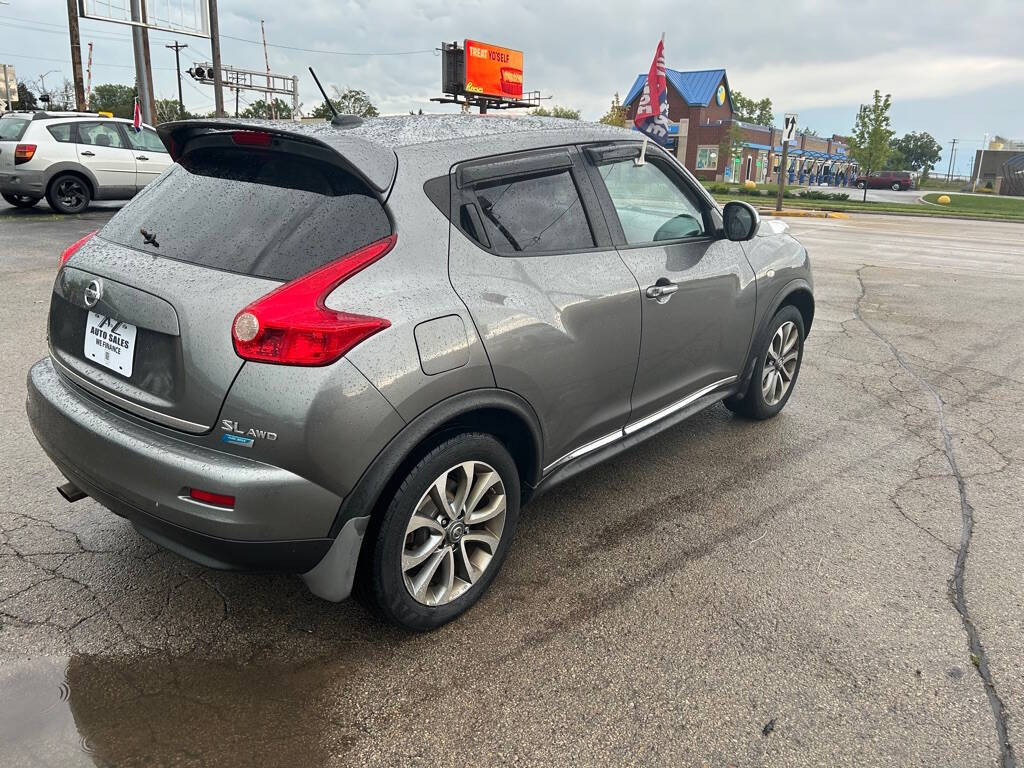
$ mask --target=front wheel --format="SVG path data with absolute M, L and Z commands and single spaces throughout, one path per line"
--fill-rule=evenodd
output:
M 862 181 L 856 183 L 856 187 L 859 189 L 865 189 L 866 187 L 866 183 Z
M 47 202 L 55 211 L 65 214 L 75 214 L 84 211 L 88 206 L 91 200 L 91 192 L 89 186 L 82 177 L 72 174 L 60 174 L 51 181 L 47 193 Z
M 2 193 L 2 198 L 9 204 L 15 207 L 25 209 L 33 207 L 39 202 L 40 198 L 25 195 Z
M 461 615 L 479 599 L 499 570 L 515 532 L 519 511 L 519 477 L 515 463 L 503 445 L 489 434 L 466 433 L 454 436 L 432 450 L 411 469 L 394 496 L 380 524 L 369 575 L 373 600 L 385 617 L 408 630 L 421 631 L 433 629 Z
M 741 396 L 725 399 L 725 406 L 738 415 L 760 420 L 773 417 L 785 406 L 795 386 L 802 360 L 805 330 L 802 315 L 794 306 L 785 306 L 778 311 L 767 328 L 767 335 L 762 342 L 747 391 Z

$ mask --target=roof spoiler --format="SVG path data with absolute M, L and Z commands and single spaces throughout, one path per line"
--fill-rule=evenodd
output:
M 240 120 L 234 119 L 203 119 L 170 122 L 161 124 L 156 130 L 174 160 L 178 160 L 185 145 L 194 136 L 214 132 L 243 130 L 263 132 L 296 141 L 322 146 L 338 155 L 342 160 L 344 165 L 379 193 L 384 193 L 391 187 L 397 171 L 397 157 L 392 149 L 336 128 L 314 132 L 293 130 L 277 122 Z

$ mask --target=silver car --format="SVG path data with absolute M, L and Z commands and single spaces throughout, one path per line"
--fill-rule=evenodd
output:
M 540 118 L 414 116 L 341 121 L 321 126 L 212 120 L 171 123 L 158 129 L 176 163 L 97 232 L 63 252 L 48 315 L 50 354 L 29 372 L 27 410 L 38 441 L 69 481 L 58 490 L 70 501 L 89 495 L 163 546 L 208 566 L 299 572 L 313 593 L 336 602 L 355 592 L 397 624 L 419 631 L 436 627 L 468 610 L 496 576 L 513 538 L 521 506 L 537 494 L 721 401 L 733 412 L 759 420 L 779 413 L 793 392 L 815 308 L 806 249 L 743 202 L 718 205 L 674 158 L 652 145 L 641 160 L 639 134 L 608 126 Z
M 154 129 L 144 124 L 136 132 L 130 120 L 107 117 L 97 113 L 35 112 L 6 112 L 0 119 L 0 195 L 10 205 L 20 208 L 31 208 L 45 198 L 52 209 L 60 213 L 72 214 L 84 211 L 93 200 L 128 200 L 172 165 L 170 156 Z

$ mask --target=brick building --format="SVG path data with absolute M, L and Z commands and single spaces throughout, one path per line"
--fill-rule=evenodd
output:
M 740 182 L 751 180 L 762 182 L 774 180 L 781 154 L 780 129 L 743 122 L 735 119 L 728 79 L 724 69 L 683 72 L 666 68 L 668 88 L 669 118 L 673 123 L 670 149 L 700 179 Z M 792 183 L 850 183 L 856 172 L 856 165 L 850 159 L 848 149 L 841 136 L 826 138 L 800 134 L 789 148 L 789 170 Z M 642 74 L 637 77 L 624 102 L 630 127 L 647 75 Z M 743 147 L 728 163 L 722 156 L 722 147 L 734 125 Z

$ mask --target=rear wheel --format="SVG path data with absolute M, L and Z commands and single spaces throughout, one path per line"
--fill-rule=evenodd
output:
M 11 205 L 18 208 L 30 208 L 36 205 L 41 198 L 24 195 L 2 193 L 2 198 Z
M 425 456 L 409 471 L 384 514 L 377 538 L 369 577 L 373 602 L 389 620 L 414 631 L 431 630 L 461 615 L 477 601 L 500 569 L 516 527 L 519 510 L 519 478 L 515 463 L 500 442 L 485 433 L 466 433 L 450 438 Z
M 60 174 L 51 181 L 47 191 L 47 201 L 52 208 L 58 212 L 66 214 L 73 214 L 82 212 L 87 208 L 91 200 L 91 192 L 88 184 L 83 178 L 74 174 Z
M 805 331 L 802 315 L 794 306 L 785 306 L 776 313 L 768 327 L 766 336 L 761 344 L 748 388 L 741 398 L 733 397 L 725 400 L 725 406 L 735 413 L 753 419 L 765 419 L 773 417 L 785 406 L 795 386 L 801 364 Z
M 902 187 L 900 183 L 895 183 L 891 185 L 891 189 L 894 191 L 902 191 Z

